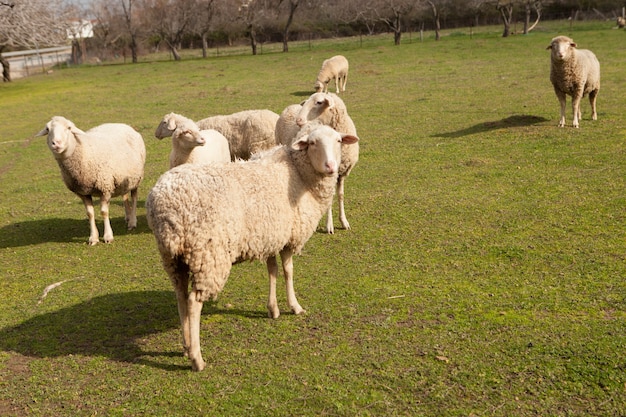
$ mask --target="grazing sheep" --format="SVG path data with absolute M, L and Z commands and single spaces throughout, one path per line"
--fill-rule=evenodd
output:
M 318 126 L 318 128 L 298 137 L 291 146 L 283 146 L 257 159 L 216 166 L 211 164 L 202 165 L 186 164 L 172 169 L 161 176 L 147 197 L 146 206 L 148 223 L 154 233 L 163 264 L 175 289 L 183 336 L 183 352 L 191 359 L 193 371 L 202 371 L 205 367 L 200 348 L 200 315 L 204 300 L 215 299 L 225 284 L 233 264 L 246 260 L 266 260 L 270 283 L 268 306 L 269 317 L 277 318 L 280 314 L 276 299 L 277 253 L 281 256 L 285 278 L 288 304 L 295 315 L 304 312 L 297 300 L 293 286 L 293 266 L 292 255 L 300 252 L 313 233 L 320 219 L 332 201 L 339 163 L 341 142 L 352 143 L 359 140 L 354 136 L 340 134 L 327 126 Z
M 64 184 L 83 200 L 90 226 L 89 246 L 99 243 L 99 234 L 95 222 L 94 210 L 92 196 L 99 196 L 102 216 L 104 221 L 104 242 L 109 243 L 114 239 L 109 217 L 109 204 L 111 197 L 124 195 L 125 218 L 129 231 L 137 226 L 136 209 L 138 188 L 143 178 L 146 152 L 142 136 L 131 127 L 120 123 L 103 124 L 85 132 L 77 128 L 71 121 L 59 116 L 54 116 L 36 136 L 47 136 L 47 143 L 60 168 Z M 130 192 L 131 203 L 127 200 Z
M 329 126 L 338 131 L 357 136 L 355 125 L 347 112 L 345 104 L 337 95 L 330 93 L 315 93 L 300 105 L 291 105 L 282 113 L 288 116 L 279 121 L 283 126 L 277 126 L 277 134 L 281 131 L 281 136 L 276 138 L 283 144 L 289 144 L 293 138 L 292 132 L 297 129 L 314 120 Z M 344 142 L 341 147 L 342 153 L 336 190 L 340 214 L 340 221 L 344 229 L 349 230 L 350 226 L 345 213 L 344 202 L 344 182 L 359 159 L 359 142 L 349 144 Z M 326 228 L 327 233 L 334 233 L 332 210 L 332 205 L 328 208 Z M 293 113 L 299 108 L 298 112 L 294 118 Z
M 328 93 L 328 86 L 331 80 L 335 78 L 336 89 L 336 93 L 339 94 L 340 90 L 345 92 L 349 67 L 348 59 L 341 55 L 336 55 L 324 61 L 317 77 L 314 87 L 316 92 L 321 92 Z
M 624 28 L 626 25 L 626 18 L 622 17 L 617 17 L 617 21 L 616 22 L 619 29 Z
M 200 129 L 211 129 L 216 130 L 226 137 L 229 143 L 231 159 L 233 161 L 237 159 L 249 159 L 251 154 L 276 146 L 274 131 L 279 115 L 269 110 L 264 109 L 262 110 L 247 110 L 227 115 L 218 115 L 199 120 L 196 123 Z M 162 128 L 163 122 L 156 131 L 164 137 L 172 134 L 167 132 L 167 128 Z
M 581 117 L 580 102 L 583 96 L 588 93 L 592 111 L 592 120 L 597 120 L 596 100 L 600 87 L 600 65 L 595 55 L 591 51 L 584 49 L 576 49 L 576 43 L 570 38 L 563 35 L 553 38 L 547 49 L 551 50 L 551 67 L 550 78 L 560 104 L 560 116 L 559 127 L 565 127 L 566 94 L 572 96 L 573 120 L 573 127 L 578 128 Z
M 230 155 L 229 144 L 226 138 L 220 133 L 214 130 L 200 130 L 195 122 L 181 115 L 174 113 L 169 113 L 164 116 L 162 121 L 155 132 L 155 136 L 160 139 L 167 136 L 172 136 L 172 148 L 169 160 L 170 164 L 170 168 L 186 163 L 194 163 L 231 162 Z

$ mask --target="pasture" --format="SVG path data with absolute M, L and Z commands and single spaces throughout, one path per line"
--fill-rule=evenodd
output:
M 440 41 L 404 37 L 402 45 L 394 47 L 391 36 L 290 44 L 290 52 L 219 57 L 70 68 L 0 86 L 0 272 L 0 416 L 270 415 L 279 416 L 626 416 L 626 76 L 626 31 L 612 29 L 613 22 L 571 25 L 554 21 L 525 36 L 500 37 L 500 27 L 469 36 L 465 31 L 446 32 Z M 361 138 L 361 157 L 346 183 L 346 211 L 353 230 L 342 230 L 335 218 L 335 236 L 316 232 L 294 264 L 295 290 L 306 314 L 298 317 L 286 311 L 284 286 L 279 286 L 280 319 L 266 318 L 267 283 L 266 267 L 258 262 L 237 264 L 217 302 L 204 304 L 200 339 L 208 369 L 195 374 L 183 354 L 175 297 L 146 223 L 144 203 L 148 190 L 168 167 L 169 140 L 159 141 L 152 136 L 163 114 L 175 111 L 193 119 L 264 107 L 276 112 L 309 96 L 322 60 L 339 52 L 349 59 L 351 69 L 344 98 Z M 86 246 L 89 230 L 81 200 L 66 189 L 44 138 L 32 138 L 54 114 L 66 116 L 82 130 L 109 121 L 129 123 L 143 135 L 148 153 L 138 211 L 138 230 L 126 232 L 121 198 L 113 199 L 111 210 L 114 243 Z M 549 41 L 562 33 L 595 52 L 602 66 L 602 86 L 598 98 L 598 121 L 591 121 L 588 99 L 583 99 L 581 129 L 572 129 L 569 97 L 565 128 L 558 128 L 559 105 L 549 80 Z M 64 282 L 41 298 L 48 284 Z

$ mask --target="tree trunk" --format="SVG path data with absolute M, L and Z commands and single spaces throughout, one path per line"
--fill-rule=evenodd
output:
M 440 40 L 440 31 L 441 27 L 440 22 L 440 15 L 436 5 L 432 1 L 428 1 L 428 2 L 431 7 L 433 15 L 433 17 L 435 25 L 435 40 Z
M 137 48 L 136 35 L 132 34 L 131 37 L 130 47 L 131 51 L 132 59 L 132 63 L 137 63 L 138 61 L 138 53 Z
M 507 4 L 505 5 L 498 5 L 497 8 L 501 15 L 504 24 L 503 37 L 508 37 L 510 34 L 510 26 L 512 18 L 513 12 L 513 4 Z
M 401 18 L 400 14 L 396 13 L 395 17 L 394 32 L 394 44 L 396 45 L 400 45 L 401 41 L 402 32 L 401 29 Z
M 250 27 L 249 29 L 249 33 L 252 51 L 253 56 L 254 55 L 257 55 L 257 45 L 256 32 L 253 27 Z
M 203 33 L 202 36 L 202 54 L 203 58 L 207 58 L 207 52 L 208 46 L 207 37 L 207 33 Z
M 0 64 L 2 65 L 3 69 L 3 82 L 11 82 L 10 68 L 10 64 L 8 60 L 3 56 L 1 54 L 4 47 L 2 47 L 4 46 L 0 47 Z
M 291 0 L 290 3 L 290 10 L 287 22 L 284 29 L 283 34 L 283 52 L 288 52 L 288 38 L 290 25 L 292 24 L 294 13 L 295 15 L 295 10 L 297 9 L 299 0 Z

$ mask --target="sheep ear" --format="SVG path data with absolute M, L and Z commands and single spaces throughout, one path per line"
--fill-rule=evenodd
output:
M 161 123 L 166 125 L 168 129 L 168 130 L 172 131 L 176 129 L 176 123 L 175 118 L 168 114 L 168 115 L 165 116 Z
M 34 135 L 35 137 L 46 136 L 49 134 L 49 129 L 47 125 L 43 130 L 39 131 L 38 133 Z
M 78 128 L 76 126 L 72 124 L 69 128 L 70 131 L 74 134 L 84 134 L 85 132 Z
M 326 98 L 326 102 L 328 106 L 329 109 L 333 108 L 335 106 L 335 102 L 333 98 L 331 96 L 327 96 Z
M 549 46 L 545 49 L 548 50 L 552 49 L 552 44 L 548 45 Z
M 570 46 L 576 48 L 577 46 L 578 45 L 574 42 L 572 42 L 571 41 Z
M 308 148 L 309 144 L 308 139 L 308 135 L 307 135 L 291 144 L 292 149 L 297 150 L 304 150 Z
M 353 144 L 358 142 L 359 140 L 360 139 L 356 136 L 347 134 L 341 134 L 342 139 L 342 143 L 347 144 Z

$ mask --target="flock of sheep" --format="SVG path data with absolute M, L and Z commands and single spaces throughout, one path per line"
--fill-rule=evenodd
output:
M 293 285 L 293 254 L 298 254 L 315 231 L 323 215 L 327 214 L 326 232 L 334 233 L 332 210 L 333 195 L 337 195 L 340 221 L 344 229 L 351 229 L 344 210 L 344 181 L 360 157 L 356 128 L 339 93 L 345 90 L 349 63 L 344 56 L 335 56 L 323 62 L 314 86 L 316 92 L 303 102 L 286 107 L 280 115 L 268 110 L 251 110 L 194 121 L 175 113 L 166 114 L 155 131 L 156 138 L 172 137 L 170 169 L 160 177 L 147 196 L 146 209 L 148 223 L 155 236 L 162 263 L 175 289 L 183 337 L 183 350 L 196 372 L 206 368 L 200 349 L 200 318 L 203 302 L 215 298 L 224 287 L 233 264 L 246 260 L 258 260 L 266 262 L 270 283 L 267 307 L 270 318 L 277 318 L 280 314 L 276 299 L 277 255 L 281 257 L 289 308 L 297 315 L 304 311 L 296 298 Z M 143 178 L 146 153 L 142 136 L 128 125 L 109 123 L 83 132 L 64 117 L 54 116 L 37 135 L 47 136 L 48 145 L 58 163 L 65 185 L 83 200 L 90 225 L 89 245 L 99 243 L 92 197 L 100 197 L 105 243 L 114 241 L 108 213 L 110 198 L 123 195 L 128 230 L 136 227 L 137 190 Z M 581 98 L 588 93 L 592 108 L 592 119 L 597 120 L 596 99 L 600 84 L 599 64 L 592 52 L 578 49 L 572 39 L 561 35 L 551 41 L 551 80 L 561 106 L 560 127 L 565 125 L 565 95 L 572 95 L 573 127 L 579 127 Z M 334 78 L 337 94 L 328 93 L 328 85 Z

